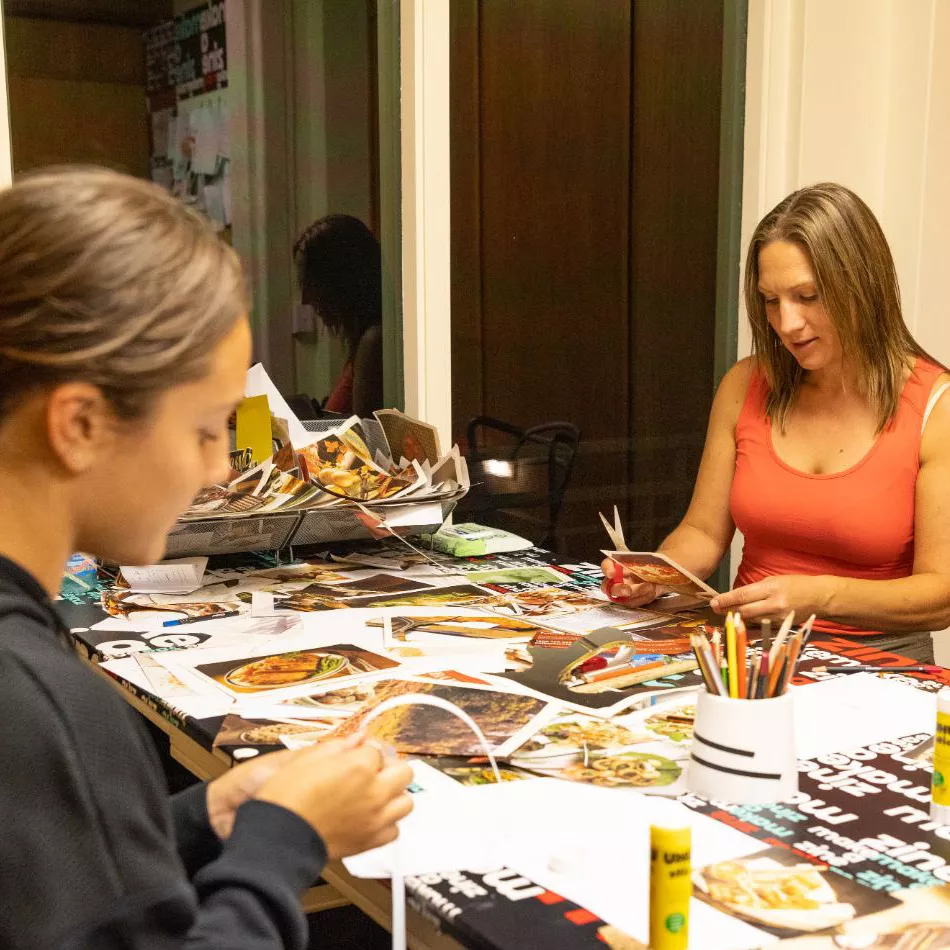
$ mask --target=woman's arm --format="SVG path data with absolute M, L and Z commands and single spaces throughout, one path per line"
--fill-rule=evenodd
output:
M 950 399 L 944 395 L 938 401 L 926 425 L 920 444 L 920 467 L 916 484 L 915 509 L 915 550 L 913 574 L 905 578 L 879 581 L 826 576 L 811 577 L 795 575 L 770 578 L 720 596 L 712 602 L 715 610 L 740 609 L 746 619 L 777 618 L 794 609 L 801 618 L 815 612 L 819 617 L 860 628 L 893 631 L 938 631 L 950 626 Z M 950 379 L 946 374 L 937 381 L 937 386 Z
M 711 410 L 703 454 L 690 505 L 682 521 L 660 545 L 659 550 L 673 559 L 701 578 L 706 578 L 715 571 L 730 545 L 735 529 L 730 512 L 730 498 L 736 458 L 735 428 L 747 392 L 751 371 L 751 359 L 747 358 L 733 366 L 720 383 Z M 653 585 L 617 584 L 611 588 L 611 595 L 615 600 L 634 599 L 644 602 L 637 594 L 637 589 Z M 613 562 L 604 562 L 604 572 L 611 571 Z
M 747 392 L 751 370 L 751 359 L 746 358 L 732 367 L 720 383 L 712 406 L 703 455 L 690 504 L 682 521 L 660 545 L 659 550 L 704 579 L 714 572 L 728 549 L 735 531 L 730 511 L 730 497 L 736 461 L 735 429 Z

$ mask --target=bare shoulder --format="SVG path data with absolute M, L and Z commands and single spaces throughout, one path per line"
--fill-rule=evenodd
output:
M 755 361 L 753 357 L 747 357 L 740 360 L 726 372 L 718 386 L 713 409 L 714 413 L 730 420 L 734 426 L 745 401 L 749 385 L 755 369 Z
M 950 464 L 950 388 L 942 393 L 934 404 L 927 420 L 921 437 L 920 454 L 921 464 L 936 460 Z M 947 383 L 950 383 L 950 374 L 944 372 L 935 380 L 931 396 Z

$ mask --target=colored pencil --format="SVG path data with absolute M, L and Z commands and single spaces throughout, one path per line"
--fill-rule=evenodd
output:
M 766 698 L 772 698 L 778 695 L 777 689 L 784 667 L 788 652 L 786 644 L 782 643 L 779 647 L 777 653 L 773 650 L 770 656 L 770 671 L 766 691 Z
M 801 653 L 802 645 L 805 635 L 803 626 L 789 642 L 789 650 L 779 687 L 779 695 L 786 693 L 790 685 Z
M 607 667 L 603 669 L 580 674 L 579 678 L 586 684 L 596 683 L 609 679 L 628 675 L 634 672 L 641 671 L 659 669 L 669 664 L 664 661 L 655 661 L 642 664 L 636 664 L 628 663 L 616 666 Z
M 747 630 L 741 614 L 736 613 L 734 620 L 736 635 L 736 641 L 738 684 L 738 698 L 746 698 L 748 682 L 748 655 Z
M 748 696 L 749 700 L 758 698 L 758 684 L 760 672 L 760 663 L 762 650 L 760 646 L 752 650 L 751 669 L 748 688 Z
M 771 624 L 770 620 L 764 619 L 761 625 L 762 643 L 759 673 L 755 698 L 764 698 L 769 676 L 770 668 L 769 663 L 772 638 L 771 633 Z
M 866 664 L 849 667 L 835 667 L 829 666 L 815 667 L 813 672 L 853 673 L 857 672 L 894 673 L 902 673 L 915 672 L 933 674 L 943 672 L 945 668 L 935 665 L 918 665 L 902 667 L 870 665 Z
M 716 694 L 722 696 L 728 696 L 728 691 L 725 684 L 722 679 L 721 668 L 716 666 L 713 651 L 710 643 L 703 638 L 705 642 L 704 645 L 704 653 L 710 668 L 711 677 L 714 683 Z
M 707 691 L 714 695 L 722 695 L 722 686 L 718 671 L 713 664 L 711 651 L 708 642 L 705 637 L 700 634 L 693 634 L 690 639 Z
M 806 621 L 802 628 L 803 632 L 803 637 L 801 645 L 802 650 L 807 644 L 812 632 L 813 625 L 816 619 L 816 615 L 812 613 Z
M 733 615 L 730 611 L 726 617 L 725 625 L 726 629 L 726 640 L 729 680 L 728 685 L 730 698 L 738 698 L 738 684 L 739 680 L 736 647 L 736 632 Z
M 722 642 L 722 632 L 717 629 L 718 641 L 716 644 L 717 656 L 717 663 L 720 673 L 721 680 L 725 689 L 725 695 L 729 696 L 729 686 L 728 665 L 726 651 Z
M 794 611 L 790 611 L 786 616 L 783 621 L 772 645 L 770 653 L 770 666 L 775 667 L 779 650 L 784 643 L 791 630 L 794 620 Z

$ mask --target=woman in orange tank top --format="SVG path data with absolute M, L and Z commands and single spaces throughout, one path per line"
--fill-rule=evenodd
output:
M 717 612 L 739 609 L 747 620 L 780 619 L 791 609 L 802 619 L 815 612 L 820 630 L 847 635 L 902 634 L 922 642 L 922 632 L 950 627 L 950 399 L 940 399 L 950 376 L 912 337 L 902 316 L 895 266 L 882 229 L 866 203 L 841 185 L 821 184 L 795 192 L 764 217 L 752 236 L 745 267 L 745 301 L 752 329 L 753 355 L 734 366 L 722 380 L 713 404 L 704 453 L 689 510 L 659 549 L 701 577 L 709 577 L 727 552 L 737 526 L 745 541 L 735 588 L 711 601 Z M 635 605 L 649 602 L 657 594 L 652 585 L 631 583 L 607 560 L 603 563 L 611 598 Z

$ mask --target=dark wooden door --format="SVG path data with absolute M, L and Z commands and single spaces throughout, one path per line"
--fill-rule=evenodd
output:
M 581 427 L 583 441 L 561 518 L 560 547 L 569 554 L 590 557 L 604 543 L 596 512 L 618 503 L 634 543 L 652 548 L 683 512 L 695 471 L 712 392 L 715 319 L 716 240 L 722 13 L 719 3 L 676 3 L 669 0 L 517 0 L 452 0 L 452 383 L 454 434 L 462 438 L 467 420 L 484 413 L 524 427 L 562 419 Z

